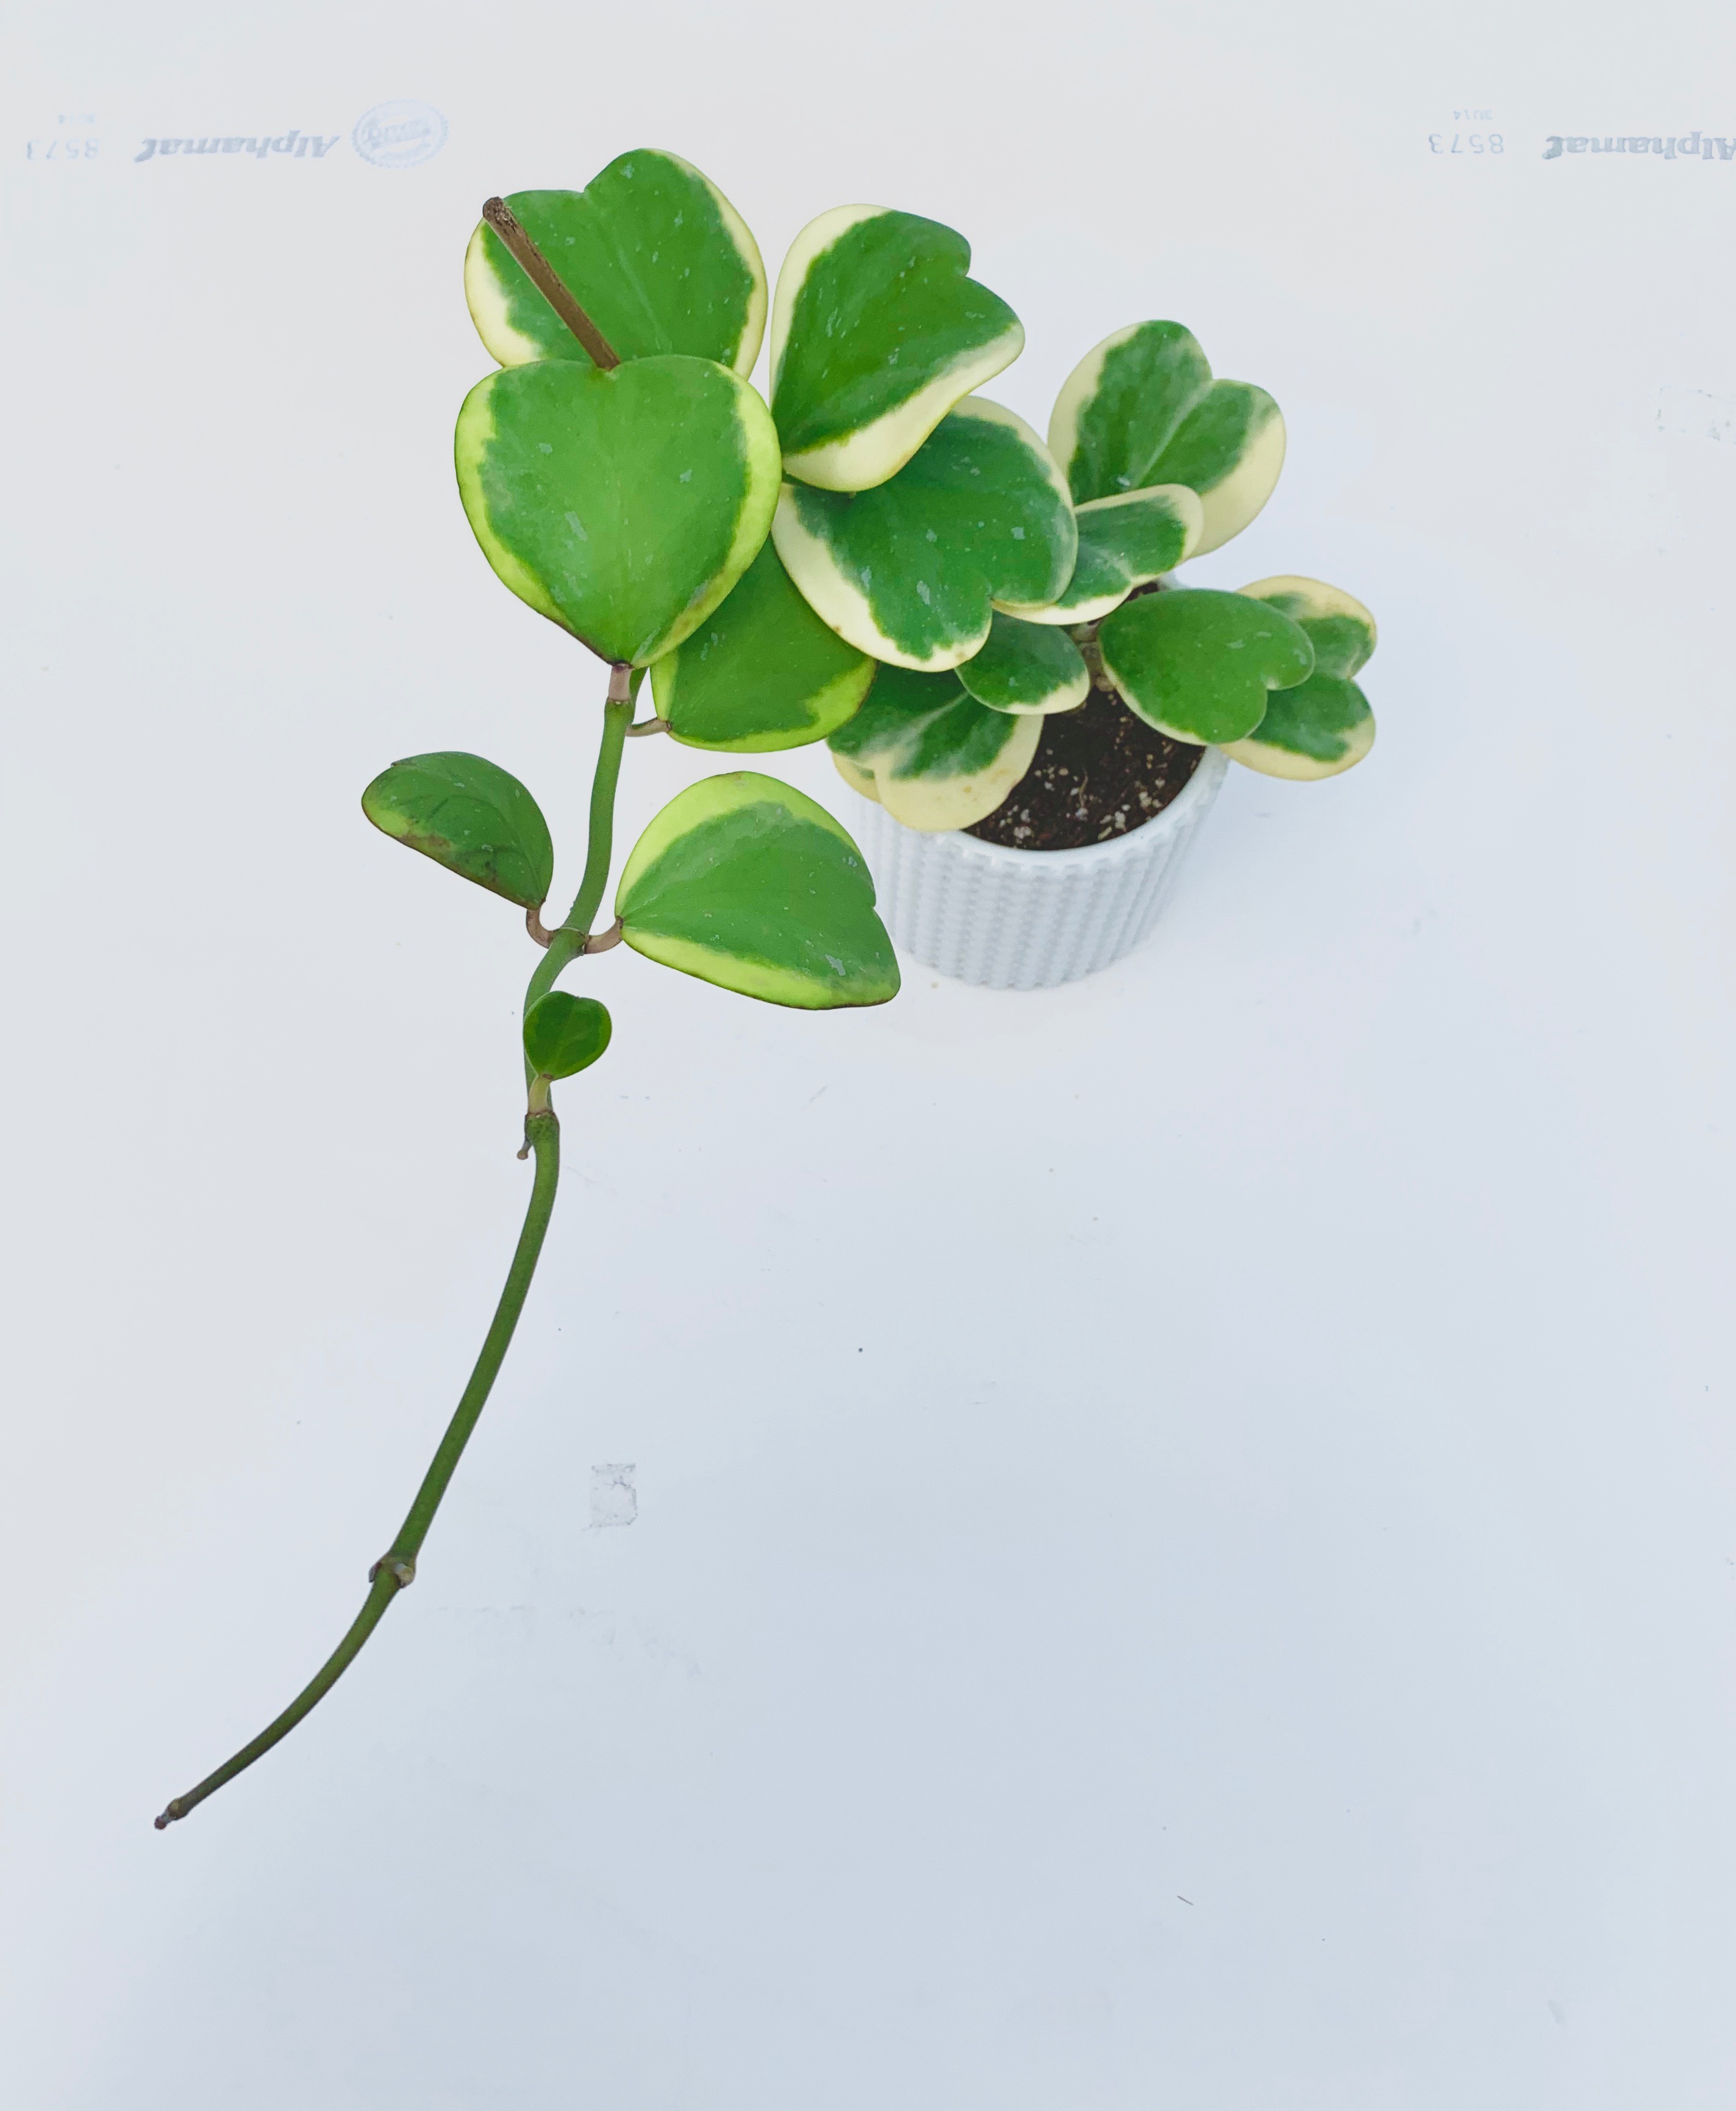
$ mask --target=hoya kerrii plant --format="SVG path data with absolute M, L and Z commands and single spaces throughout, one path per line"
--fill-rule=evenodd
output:
M 743 757 L 826 740 L 845 779 L 913 829 L 955 829 L 993 812 L 1032 765 L 1046 716 L 1083 705 L 1094 682 L 1161 732 L 1280 777 L 1332 775 L 1368 752 L 1374 723 L 1354 678 L 1375 646 L 1373 619 L 1348 595 L 1310 579 L 1267 578 L 1236 592 L 1158 588 L 1184 560 L 1222 546 L 1266 504 L 1283 462 L 1284 425 L 1269 395 L 1215 375 L 1191 334 L 1168 320 L 1134 324 L 1090 351 L 1061 388 L 1045 441 L 979 389 L 1020 355 L 1025 331 L 1007 304 L 969 275 L 970 245 L 950 228 L 904 211 L 855 205 L 823 212 L 796 237 L 770 297 L 759 249 L 738 212 L 703 174 L 668 152 L 621 155 L 580 191 L 533 191 L 489 202 L 465 255 L 464 294 L 494 370 L 470 389 L 457 418 L 456 479 L 470 529 L 499 580 L 607 665 L 581 882 L 566 915 L 545 919 L 556 861 L 549 824 L 532 792 L 494 761 L 448 751 L 399 760 L 366 788 L 362 810 L 383 833 L 520 908 L 535 953 L 521 1018 L 528 1209 L 491 1327 L 435 1455 L 348 1632 L 306 1688 L 257 1737 L 158 1815 L 159 1828 L 182 1817 L 287 1736 L 343 1675 L 403 1588 L 506 1355 L 536 1266 L 557 1193 L 561 1142 L 552 1089 L 607 1054 L 612 1022 L 598 999 L 557 986 L 568 969 L 618 944 L 727 991 L 802 1010 L 880 1004 L 898 993 L 899 973 L 860 851 L 835 818 L 797 789 L 749 767 L 701 778 L 658 812 L 625 859 L 606 920 L 616 786 L 629 737 L 661 733 L 693 749 Z M 749 382 L 770 325 L 770 402 Z M 635 718 L 646 675 L 654 710 Z

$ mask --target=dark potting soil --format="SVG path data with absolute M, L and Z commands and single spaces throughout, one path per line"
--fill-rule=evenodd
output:
M 1157 815 L 1180 793 L 1205 753 L 1202 747 L 1173 741 L 1139 720 L 1117 697 L 1094 687 L 1081 707 L 1046 717 L 1034 765 L 1002 806 L 966 831 L 981 839 L 1014 848 L 1055 851 L 1108 841 L 1137 828 Z

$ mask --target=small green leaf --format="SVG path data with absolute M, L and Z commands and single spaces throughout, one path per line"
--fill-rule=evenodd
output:
M 1174 322 L 1147 322 L 1119 330 L 1093 349 L 1061 387 L 1048 427 L 1051 449 L 1066 472 L 1075 500 L 1081 502 L 1158 485 L 1180 484 L 1194 491 L 1203 502 L 1203 522 L 1190 556 L 1213 551 L 1248 524 L 1270 497 L 1284 458 L 1284 427 L 1275 402 L 1265 391 L 1246 384 L 1215 379 L 1193 334 Z
M 523 1024 L 523 1042 L 527 1060 L 534 1074 L 556 1080 L 575 1075 L 596 1061 L 608 1046 L 613 1028 L 608 1010 L 598 1001 L 556 989 L 543 995 L 528 1011 Z
M 839 773 L 854 789 L 882 803 L 896 820 L 921 832 L 966 829 L 999 807 L 1030 768 L 1041 737 L 1042 716 L 987 708 L 966 692 L 957 672 L 931 675 L 889 667 L 879 673 L 866 706 L 829 740 Z
M 549 832 L 535 799 L 518 779 L 482 757 L 452 751 L 399 760 L 373 780 L 361 796 L 365 816 L 384 833 L 466 878 L 527 909 L 541 907 L 552 885 L 554 857 Z
M 1360 688 L 1350 679 L 1316 673 L 1302 683 L 1275 693 L 1257 729 L 1244 738 L 1220 743 L 1228 757 L 1263 774 L 1297 780 L 1316 780 L 1340 774 L 1366 757 L 1374 744 L 1375 728 L 1373 715 Z
M 1016 359 L 1024 345 L 1023 328 L 1006 303 L 966 275 L 971 252 L 963 236 L 934 221 L 877 207 L 837 207 L 813 220 L 798 235 L 779 271 L 771 320 L 772 402 L 789 475 L 826 489 L 857 492 L 880 484 L 900 470 L 951 408 Z
M 618 157 L 581 192 L 543 190 L 516 193 L 506 201 L 557 274 L 623 361 L 674 352 L 714 360 L 745 377 L 752 370 L 762 340 L 767 307 L 766 275 L 755 240 L 729 201 L 695 168 L 669 153 L 643 149 Z M 478 223 L 465 262 L 465 291 L 472 316 L 486 348 L 504 366 L 551 357 L 589 364 L 589 357 L 486 222 Z
M 1120 604 L 1134 588 L 1166 575 L 1191 554 L 1203 529 L 1204 510 L 1197 494 L 1184 485 L 1166 485 L 1088 502 L 1075 510 L 1079 547 L 1072 578 L 1060 597 L 1045 606 L 1010 610 L 1031 624 L 1075 624 L 1097 620 Z
M 1297 575 L 1277 575 L 1252 583 L 1238 590 L 1245 596 L 1270 603 L 1306 631 L 1316 651 L 1316 672 L 1347 679 L 1357 674 L 1372 656 L 1379 639 L 1375 619 L 1366 606 L 1347 593 L 1322 581 Z
M 957 669 L 959 682 L 980 703 L 1002 713 L 1041 715 L 1073 710 L 1084 703 L 1091 687 L 1089 671 L 1076 645 L 1063 629 L 1024 621 L 998 611 L 993 617 L 988 638 L 979 652 Z
M 994 602 L 1042 604 L 1056 597 L 1072 573 L 1078 538 L 1065 482 L 1038 437 L 1011 413 L 980 397 L 970 397 L 945 417 L 904 469 L 889 482 L 854 495 L 785 484 L 772 530 L 779 554 L 795 584 L 825 622 L 852 645 L 878 660 L 925 671 L 941 671 L 975 655 L 988 635 Z
M 670 355 L 645 358 L 604 371 L 561 358 L 507 368 L 480 382 L 467 396 L 458 420 L 455 452 L 461 494 L 474 531 L 495 572 L 516 594 L 609 661 L 646 665 L 689 635 L 724 598 L 762 546 L 778 497 L 777 437 L 762 401 L 748 384 L 712 361 Z
M 775 779 L 744 770 L 704 779 L 680 793 L 656 815 L 636 844 L 622 874 L 615 903 L 627 945 L 664 965 L 762 1001 L 809 1010 L 877 1004 L 896 995 L 900 979 L 890 942 L 874 909 L 875 891 L 859 850 L 843 829 L 816 803 Z
M 1284 575 L 1258 581 L 1240 590 L 1243 595 L 1269 605 L 1294 621 L 1309 638 L 1315 651 L 1315 672 L 1307 681 L 1275 693 L 1259 727 L 1243 740 L 1224 743 L 1227 756 L 1263 774 L 1293 779 L 1317 779 L 1342 773 L 1365 757 L 1375 740 L 1375 720 L 1361 690 L 1352 679 L 1372 656 L 1377 636 L 1374 618 L 1366 606 L 1343 591 L 1309 578 Z
M 1265 390 L 1245 383 L 1220 380 L 1184 421 L 1156 466 L 1159 480 L 1184 484 L 1199 494 L 1204 510 L 1203 531 L 1190 554 L 1198 556 L 1215 550 L 1241 532 L 1261 510 L 1275 487 L 1285 456 L 1285 428 L 1276 402 Z
M 1288 688 L 1306 679 L 1314 667 L 1313 649 L 1305 632 L 1275 608 L 1234 592 L 1173 589 L 1129 601 L 1103 620 L 1097 638 L 1104 668 L 1119 692 L 1137 715 L 1170 738 L 1195 744 L 1224 744 L 1250 734 L 1266 715 L 1270 691 Z
M 651 676 L 657 706 L 676 740 L 702 749 L 749 752 L 791 748 L 822 738 L 857 710 L 874 678 L 875 663 L 828 629 L 791 583 L 774 546 L 768 542 L 725 601 L 683 643 L 652 664 Z
M 1155 467 L 1185 417 L 1207 395 L 1213 384 L 1211 366 L 1192 332 L 1174 321 L 1149 321 L 1125 327 L 1098 343 L 1070 374 L 1057 397 L 1048 427 L 1049 447 L 1066 474 L 1075 500 L 1081 502 L 1143 488 L 1169 480 L 1157 474 Z

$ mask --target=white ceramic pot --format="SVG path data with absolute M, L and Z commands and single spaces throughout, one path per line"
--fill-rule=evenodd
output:
M 1216 796 L 1229 766 L 1220 751 L 1208 747 L 1183 792 L 1152 820 L 1111 841 L 1070 850 L 1043 852 L 1005 847 L 961 832 L 925 833 L 907 829 L 876 803 L 845 789 L 852 809 L 847 823 L 863 851 L 877 889 L 879 911 L 902 952 L 950 977 L 984 987 L 1027 989 L 1076 980 L 1124 956 L 1148 935 L 1173 885 L 1184 853 Z

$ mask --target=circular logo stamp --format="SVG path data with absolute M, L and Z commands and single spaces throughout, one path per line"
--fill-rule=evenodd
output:
M 385 102 L 374 107 L 357 121 L 351 136 L 355 150 L 365 161 L 386 170 L 411 168 L 434 157 L 444 144 L 449 130 L 443 114 L 423 102 L 406 99 Z

